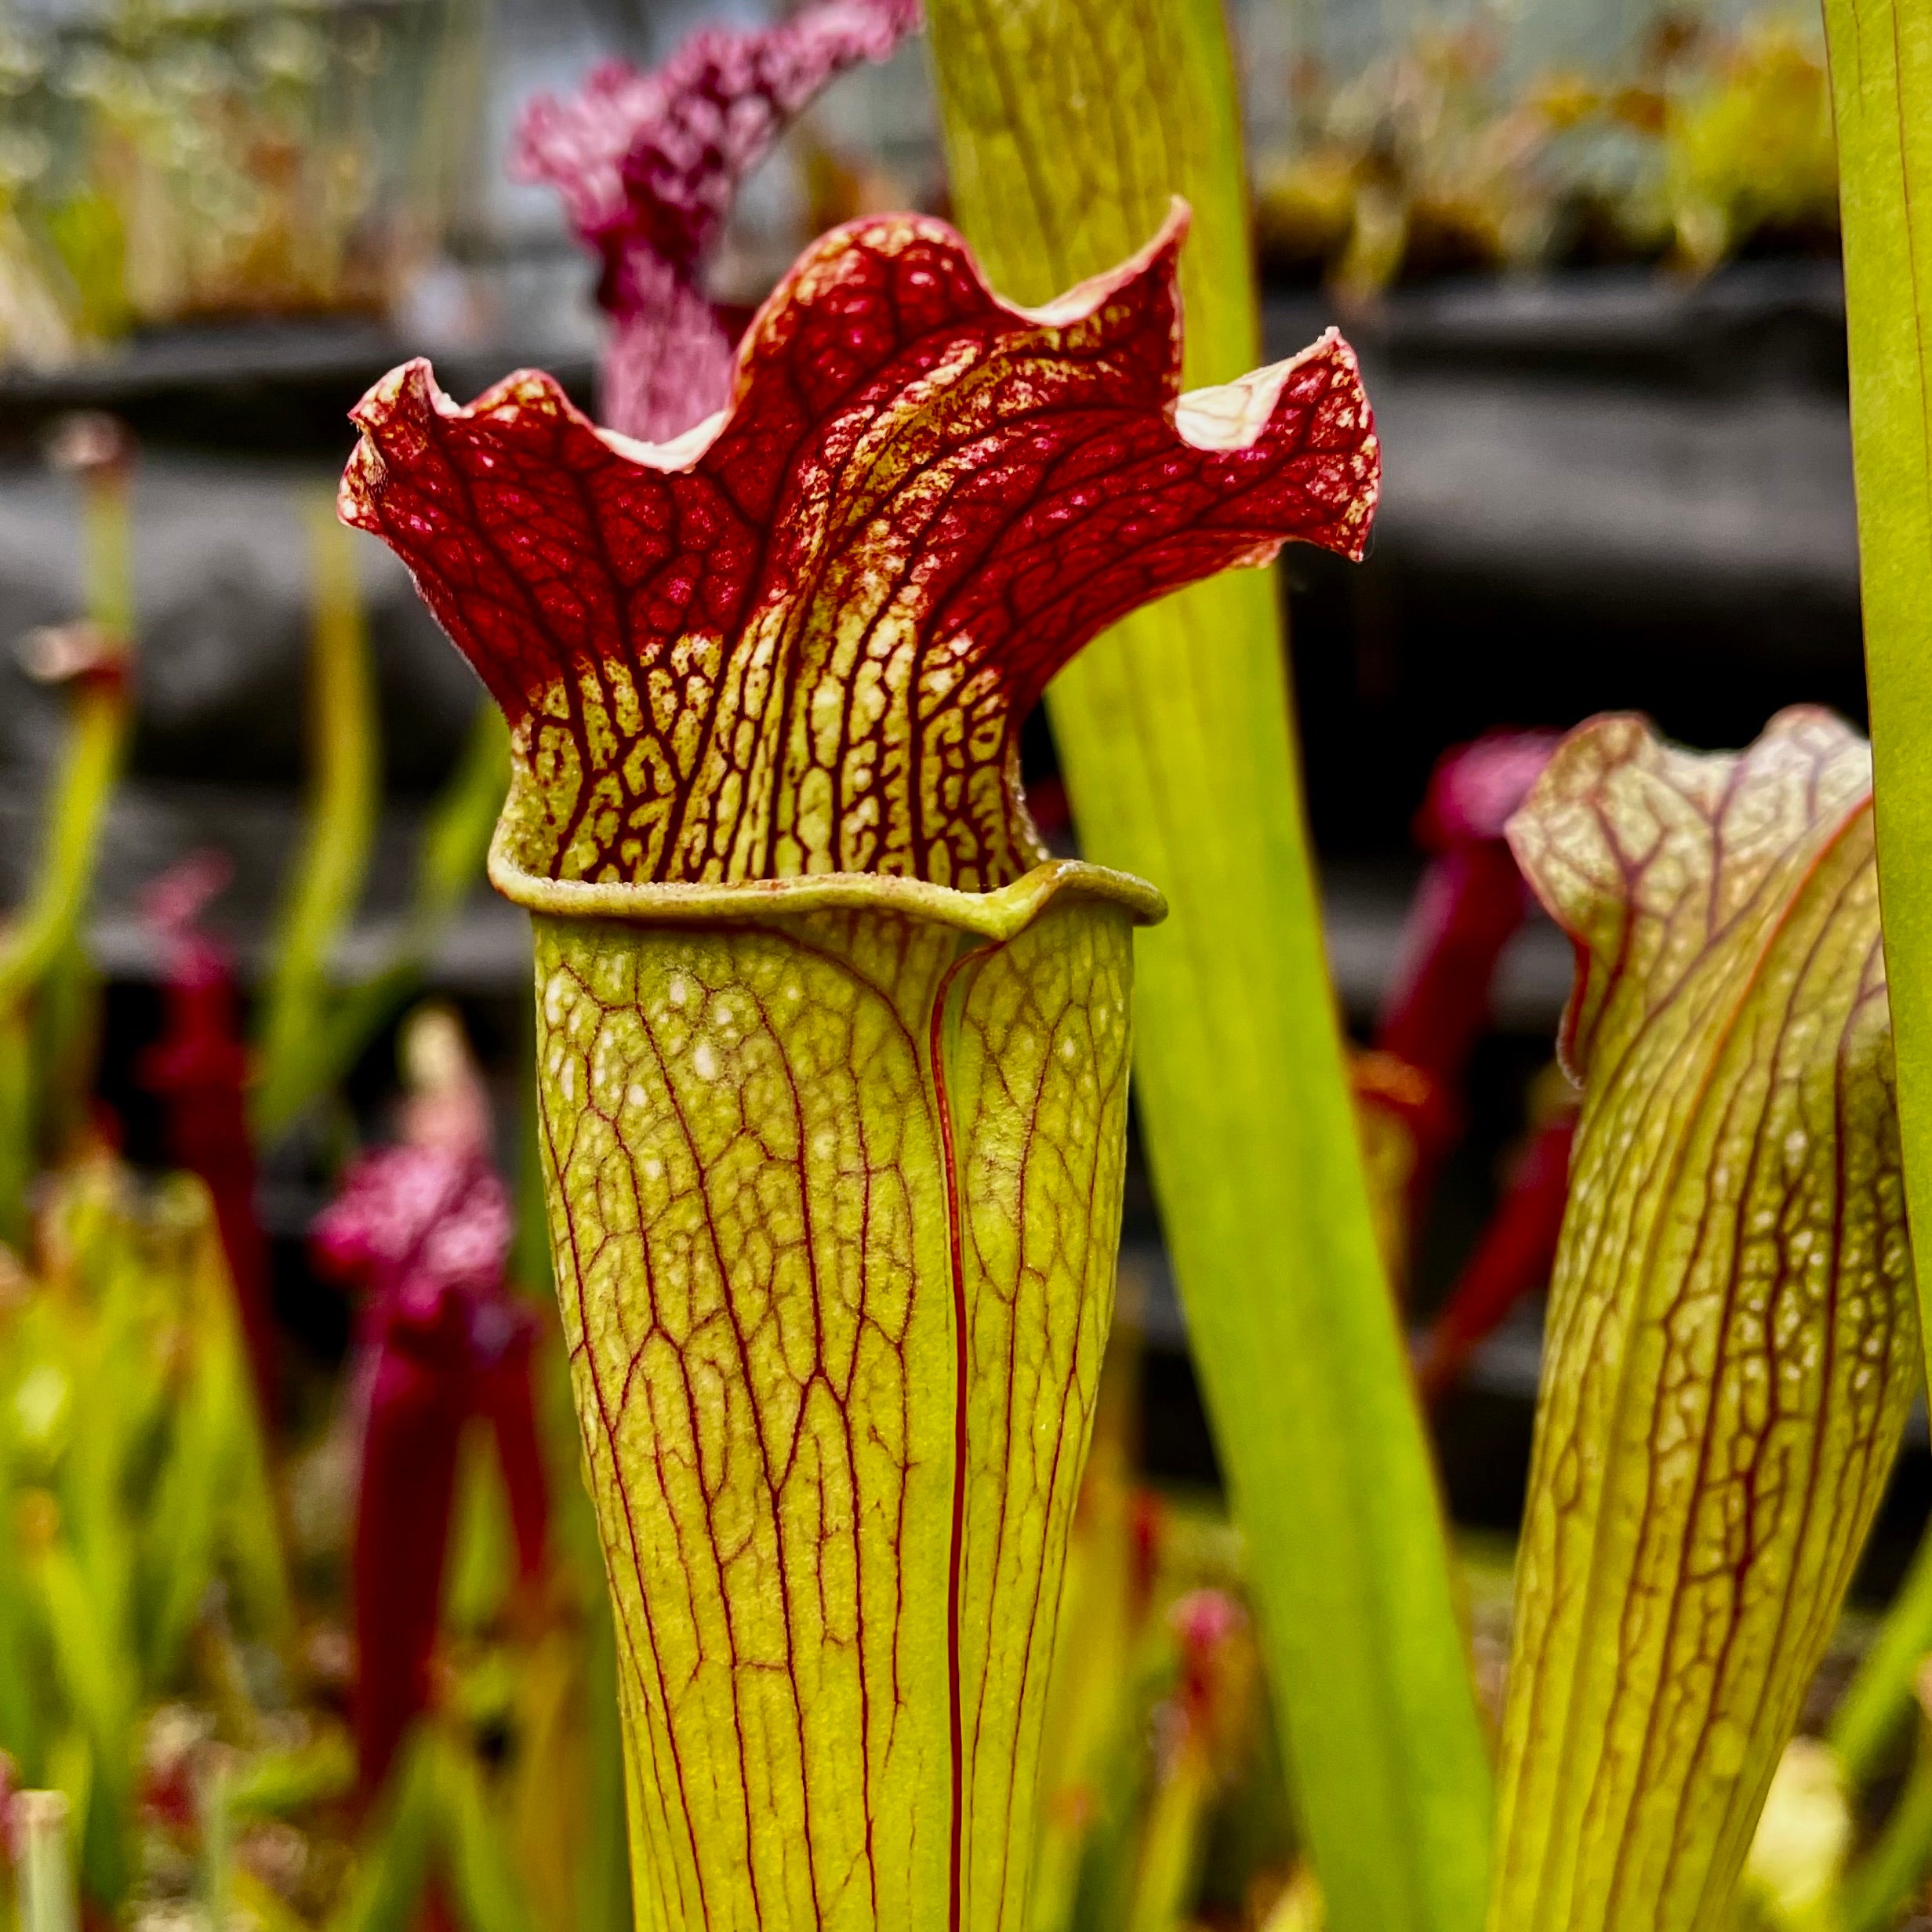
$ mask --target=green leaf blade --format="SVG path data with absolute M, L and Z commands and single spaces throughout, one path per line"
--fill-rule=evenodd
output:
M 1910 1570 L 1887 1611 L 1884 1621 L 1831 1718 L 1826 1736 L 1850 1785 L 1857 1789 L 1870 1781 L 1908 1716 L 1919 1711 L 1914 1687 L 1920 1665 L 1932 1651 L 1932 1534 L 1923 1538 Z
M 1862 605 L 1875 776 L 1879 870 L 1887 971 L 1893 989 L 1898 1099 L 1909 1211 L 1920 1231 L 1932 1225 L 1932 16 L 1897 0 L 1825 0 L 1824 12 L 1836 132 Z
M 272 1138 L 314 1095 L 303 1080 L 314 1039 L 326 1021 L 333 997 L 332 958 L 361 899 L 380 798 L 378 733 L 366 630 L 350 540 L 325 505 L 317 504 L 311 514 L 316 601 L 312 645 L 310 734 L 312 765 L 303 845 L 278 924 L 273 967 L 263 1001 L 253 1113 L 257 1133 Z

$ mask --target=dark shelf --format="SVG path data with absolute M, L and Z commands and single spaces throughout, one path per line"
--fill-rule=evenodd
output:
M 30 442 L 61 413 L 79 409 L 108 410 L 122 417 L 144 441 L 191 448 L 281 456 L 341 452 L 352 441 L 346 412 L 376 380 L 421 347 L 372 318 L 289 319 L 177 329 L 137 336 L 111 352 L 53 372 L 0 367 L 0 434 L 8 444 Z M 546 343 L 517 340 L 438 350 L 438 379 L 463 400 L 518 366 L 547 367 L 580 405 L 589 407 L 594 382 L 591 362 L 579 352 Z

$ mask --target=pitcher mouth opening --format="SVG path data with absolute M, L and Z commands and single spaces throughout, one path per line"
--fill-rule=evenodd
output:
M 489 881 L 503 896 L 531 912 L 555 918 L 585 918 L 650 924 L 735 924 L 828 910 L 891 911 L 953 927 L 963 932 L 1000 942 L 1013 938 L 1055 900 L 1101 901 L 1121 907 L 1136 926 L 1157 925 L 1167 917 L 1167 902 L 1157 888 L 1131 874 L 1080 860 L 1047 860 L 1004 886 L 986 892 L 967 892 L 898 874 L 833 872 L 727 883 L 641 883 L 559 880 L 526 870 L 514 854 L 516 828 L 507 814 L 492 840 L 488 864 Z

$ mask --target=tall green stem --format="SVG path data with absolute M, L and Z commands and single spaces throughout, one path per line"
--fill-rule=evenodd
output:
M 330 995 L 308 1026 L 290 1036 L 285 1052 L 276 1061 L 276 1078 L 258 1096 L 256 1117 L 259 1131 L 271 1139 L 287 1129 L 315 1098 L 340 1084 L 374 1039 L 423 987 L 436 942 L 481 878 L 490 837 L 509 778 L 509 737 L 500 713 L 488 703 L 479 705 L 458 762 L 429 812 L 418 856 L 416 887 L 407 921 L 385 961 L 369 976 Z
M 92 1021 L 84 928 L 108 805 L 121 768 L 128 728 L 133 631 L 130 485 L 132 448 L 124 431 L 109 418 L 77 418 L 56 445 L 54 462 L 79 476 L 82 488 L 85 623 L 38 634 L 30 670 L 37 676 L 66 683 L 72 693 L 69 732 L 50 794 L 42 851 L 30 895 L 0 940 L 0 1048 L 9 1065 L 0 1080 L 0 1238 L 16 1241 L 25 1233 L 26 1191 L 45 1129 L 44 1102 L 81 1096 L 51 1091 L 86 1078 L 82 1060 Z
M 1851 405 L 1884 947 L 1891 997 L 1908 1212 L 1920 1233 L 1932 1225 L 1932 391 L 1927 369 L 1932 302 L 1932 11 L 1900 0 L 1825 0 L 1824 9 L 1838 140 Z
M 52 790 L 46 839 L 31 899 L 9 929 L 0 957 L 0 1000 L 15 1000 L 31 993 L 56 967 L 79 930 L 91 891 L 100 835 L 121 760 L 127 707 L 118 648 L 112 659 L 104 650 L 100 662 L 79 671 L 69 734 Z
M 1883 1623 L 1832 1716 L 1828 1734 L 1848 1784 L 1855 1790 L 1870 1780 L 1908 1713 L 1916 1711 L 1915 1686 L 1919 1671 L 1932 1651 L 1932 1533 L 1922 1541 L 1905 1580 L 1888 1610 Z
M 352 538 L 335 520 L 332 502 L 318 501 L 310 509 L 316 598 L 310 682 L 310 776 L 305 843 L 277 934 L 274 961 L 265 994 L 254 1111 L 258 1131 L 269 1132 L 287 1124 L 312 1092 L 302 1079 L 309 1051 L 332 1003 L 331 957 L 361 895 L 378 801 L 380 775 L 365 625 L 356 581 Z
M 1458 1932 L 1480 1919 L 1488 1859 L 1491 1781 L 1454 1608 L 1448 1552 L 1430 1462 L 1377 1250 L 1356 1141 L 1301 805 L 1275 581 L 1245 571 L 1205 583 L 1128 620 L 1059 677 L 1048 701 L 1088 853 L 1164 884 L 1174 917 L 1140 952 L 1136 1069 L 1150 1158 L 1218 1446 L 1244 1525 L 1291 1760 L 1335 1932 Z M 1217 0 L 1087 9 L 1064 0 L 928 0 L 955 204 L 996 285 L 1012 299 L 1037 302 L 1148 241 L 1175 192 L 1192 202 L 1197 223 L 1184 258 L 1188 383 L 1222 381 L 1252 365 L 1258 343 L 1231 65 Z
M 1883 1932 L 1897 1925 L 1932 1867 L 1932 1742 L 1922 1716 L 1916 1751 L 1905 1785 L 1894 1801 L 1880 1834 L 1843 1882 L 1837 1932 Z

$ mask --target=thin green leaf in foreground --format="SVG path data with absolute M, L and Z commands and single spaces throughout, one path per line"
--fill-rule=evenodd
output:
M 277 932 L 273 969 L 264 996 L 254 1109 L 257 1131 L 271 1131 L 297 1112 L 307 1049 L 331 1000 L 331 959 L 362 895 L 380 786 L 365 622 L 357 586 L 352 542 L 321 504 L 311 507 L 316 602 L 311 664 L 310 780 L 306 837 Z
M 271 1139 L 289 1128 L 317 1098 L 340 1085 L 374 1040 L 424 986 L 434 951 L 448 926 L 482 879 L 488 844 L 510 776 L 509 742 L 502 715 L 493 704 L 479 704 L 456 764 L 429 810 L 418 855 L 415 889 L 406 921 L 381 964 L 370 975 L 331 995 L 310 1025 L 292 1037 L 273 1084 L 258 1095 L 256 1118 L 260 1131 Z
M 315 518 L 316 605 L 310 689 L 312 771 L 304 844 L 283 912 L 266 1000 L 252 1113 L 256 1132 L 271 1142 L 288 1131 L 319 1098 L 338 1088 L 375 1039 L 421 989 L 435 945 L 482 878 L 485 856 L 510 771 L 507 730 L 494 705 L 480 704 L 453 768 L 430 808 L 422 835 L 409 911 L 380 964 L 365 976 L 344 986 L 331 966 L 362 896 L 380 790 L 379 731 L 372 689 L 365 618 L 357 589 L 353 539 L 334 519 L 332 503 Z
M 1861 1788 L 1880 1769 L 1886 1753 L 1903 1728 L 1908 1716 L 1917 1713 L 1916 1682 L 1921 1665 L 1932 1651 L 1932 1532 L 1923 1538 L 1906 1578 L 1888 1607 L 1883 1622 L 1832 1716 L 1827 1737 L 1850 1785 Z
M 27 668 L 39 681 L 65 685 L 71 695 L 67 736 L 50 792 L 42 851 L 27 900 L 9 917 L 0 945 L 0 1238 L 19 1244 L 27 1233 L 27 1186 L 47 1143 L 67 1134 L 90 1084 L 96 1007 L 85 934 L 99 851 L 129 729 L 133 612 L 130 574 L 133 445 L 112 419 L 89 416 L 71 419 L 50 452 L 54 463 L 82 484 L 85 542 L 85 621 L 36 633 L 27 641 Z
M 1908 1201 L 1920 1228 L 1932 1225 L 1932 399 L 1928 376 L 1928 317 L 1932 315 L 1932 255 L 1926 244 L 1926 220 L 1932 195 L 1932 13 L 1895 0 L 1827 0 L 1824 8 L 1839 150 L 1843 242 L 1864 626 L 1877 801 L 1879 862 L 1887 970 L 1897 992 L 1895 1051 Z
M 1275 581 L 1245 572 L 1208 581 L 1128 619 L 1058 677 L 1048 701 L 1088 855 L 1164 883 L 1173 916 L 1140 947 L 1136 1077 L 1155 1178 L 1220 1452 L 1245 1529 L 1302 1804 L 1336 1932 L 1458 1932 L 1479 1920 L 1487 1861 L 1491 1780 L 1454 1615 L 1439 1504 L 1375 1243 L 1344 1072 L 1301 811 Z M 1184 266 L 1188 381 L 1222 381 L 1252 365 L 1257 340 L 1229 54 L 1216 0 L 1153 10 L 1078 8 L 1064 0 L 931 0 L 928 7 L 957 209 L 1000 288 L 1037 302 L 1146 242 L 1175 192 L 1194 205 L 1197 227 Z
M 1565 1062 L 1585 1088 L 1567 1211 L 1552 1284 L 1534 1465 L 1520 1549 L 1491 1932 L 1712 1932 L 1729 1924 L 1733 1894 L 1770 1779 L 1832 1629 L 1919 1379 L 1873 851 L 1869 755 L 1861 739 L 1823 711 L 1784 712 L 1746 753 L 1705 757 L 1663 745 L 1637 717 L 1601 718 L 1567 738 L 1509 830 L 1527 877 L 1578 948 L 1578 975 L 1564 1023 Z

